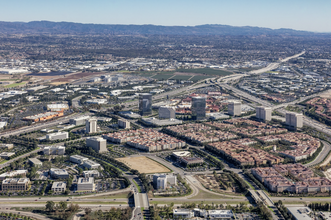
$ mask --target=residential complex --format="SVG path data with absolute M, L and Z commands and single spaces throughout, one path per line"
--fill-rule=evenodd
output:
M 273 192 L 277 192 L 281 193 L 283 192 L 298 193 L 309 193 L 326 192 L 331 191 L 331 181 L 324 177 L 316 177 L 313 171 L 299 163 L 294 164 L 273 165 L 273 167 L 261 168 L 256 168 L 252 169 L 252 174 L 264 184 L 268 188 Z
M 103 136 L 106 139 L 112 142 L 117 143 L 122 143 L 126 142 L 129 145 L 142 150 L 149 151 L 156 151 L 161 150 L 178 148 L 182 147 L 186 145 L 186 143 L 170 136 L 152 129 L 140 129 L 136 130 L 122 131 L 108 134 Z

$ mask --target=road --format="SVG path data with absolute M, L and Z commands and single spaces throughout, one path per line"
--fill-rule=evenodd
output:
M 318 156 L 317 156 L 315 160 L 309 163 L 305 164 L 305 166 L 310 167 L 314 166 L 320 163 L 322 163 L 328 154 L 330 152 L 331 148 L 330 144 L 324 141 L 322 141 L 322 142 L 324 146 L 322 150 Z

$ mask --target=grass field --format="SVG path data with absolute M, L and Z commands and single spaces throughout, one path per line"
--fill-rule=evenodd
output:
M 196 69 L 180 69 L 176 70 L 176 72 L 180 72 L 193 73 L 202 74 L 211 75 L 215 75 L 222 76 L 231 75 L 232 73 L 228 71 L 221 70 L 217 70 L 209 68 L 200 68 Z
M 158 74 L 152 77 L 153 78 L 159 80 L 166 80 L 174 75 L 162 74 Z
M 179 80 L 187 80 L 192 77 L 195 77 L 192 75 L 176 75 L 170 79 Z
M 191 81 L 195 81 L 194 82 L 208 78 L 213 78 L 210 76 L 203 76 L 198 75 L 194 76 L 192 79 L 191 77 Z
M 10 88 L 18 86 L 25 85 L 26 83 L 27 82 L 22 82 L 20 83 L 15 83 L 4 86 L 4 88 Z
M 117 158 L 117 160 L 124 163 L 132 169 L 136 169 L 137 170 L 141 173 L 161 173 L 170 172 L 170 170 L 164 166 L 144 156 L 141 156 L 137 157 L 133 157 Z

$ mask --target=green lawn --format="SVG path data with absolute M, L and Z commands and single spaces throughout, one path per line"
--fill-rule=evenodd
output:
M 158 74 L 152 77 L 153 78 L 159 80 L 166 80 L 173 76 L 174 75 L 164 74 Z
M 137 184 L 135 180 L 133 180 L 134 183 L 138 189 L 138 192 L 141 193 L 141 189 L 139 185 Z
M 194 82 L 205 79 L 210 78 L 212 78 L 212 76 L 204 76 L 196 75 L 198 76 L 193 76 L 195 77 L 191 78 L 191 81 L 195 81 Z
M 4 88 L 10 88 L 18 86 L 25 85 L 26 83 L 27 82 L 22 82 L 20 83 L 15 83 L 4 86 Z
M 179 80 L 187 80 L 193 76 L 194 77 L 193 75 L 177 75 L 173 77 L 170 79 Z

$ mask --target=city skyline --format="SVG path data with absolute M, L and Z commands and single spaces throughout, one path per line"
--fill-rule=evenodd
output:
M 193 26 L 207 24 L 218 24 L 236 26 L 247 26 L 262 27 L 274 29 L 285 28 L 317 32 L 331 32 L 331 27 L 327 24 L 330 17 L 327 9 L 331 7 L 331 2 L 321 0 L 313 2 L 308 0 L 304 1 L 296 1 L 286 2 L 283 0 L 275 2 L 265 2 L 260 0 L 256 0 L 248 2 L 243 0 L 231 1 L 232 2 L 208 0 L 203 3 L 196 1 L 189 1 L 185 0 L 178 2 L 172 0 L 165 2 L 157 2 L 146 0 L 137 2 L 129 0 L 119 2 L 99 0 L 94 2 L 86 1 L 66 1 L 46 2 L 38 0 L 27 1 L 17 0 L 2 3 L 3 12 L 0 16 L 0 21 L 15 21 L 24 22 L 44 20 L 58 22 L 63 21 L 81 23 L 110 24 L 133 24 L 137 25 L 148 24 L 167 26 Z

